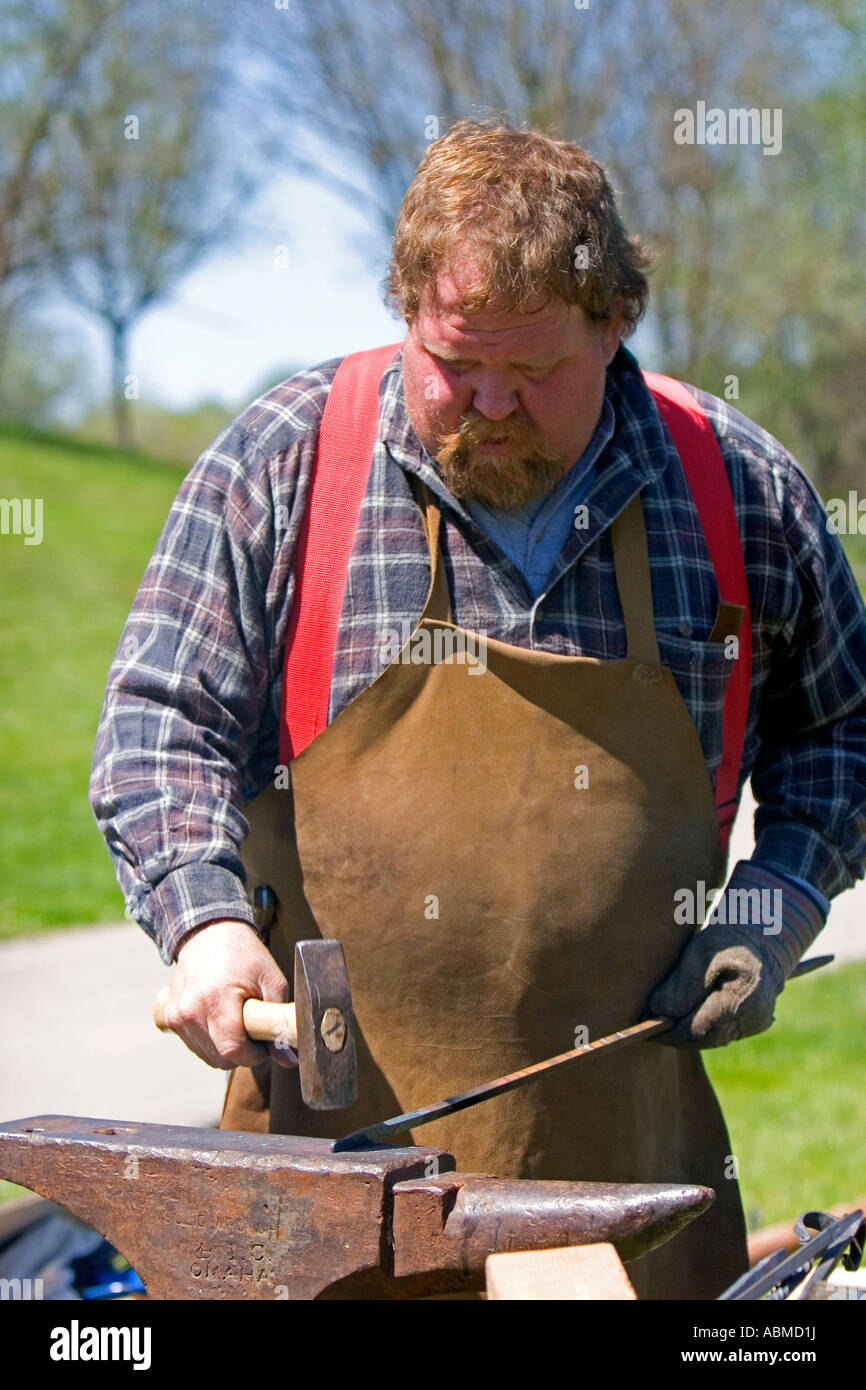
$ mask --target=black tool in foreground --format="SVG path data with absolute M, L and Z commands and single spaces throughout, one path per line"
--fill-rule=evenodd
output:
M 668 1018 L 653 1018 L 471 1089 L 459 1094 L 353 1132 L 332 1142 L 331 1151 L 340 1152 L 383 1144 L 397 1134 L 433 1122 L 495 1096 L 517 1088 L 554 1069 L 591 1055 L 604 1049 L 610 1051 L 653 1037 L 673 1027 L 676 1020 Z M 835 960 L 832 954 L 802 961 L 791 974 L 791 979 L 810 973 Z
M 846 1270 L 853 1271 L 859 1268 L 862 1259 L 866 1227 L 861 1209 L 837 1218 L 818 1211 L 805 1213 L 796 1224 L 802 1243 L 798 1250 L 788 1255 L 784 1249 L 772 1253 L 721 1294 L 718 1301 L 755 1301 L 764 1297 L 773 1302 L 787 1299 L 811 1270 L 810 1283 L 826 1277 L 841 1259 Z M 818 1227 L 818 1234 L 811 1238 L 804 1238 L 806 1226 Z

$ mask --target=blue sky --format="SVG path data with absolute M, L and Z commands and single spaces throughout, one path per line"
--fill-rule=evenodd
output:
M 232 404 L 249 400 L 271 371 L 278 381 L 285 366 L 309 364 L 402 338 L 405 326 L 382 305 L 380 283 L 386 268 L 387 248 L 383 242 L 379 266 L 366 262 L 356 243 L 370 228 L 364 217 L 344 200 L 304 179 L 282 177 L 273 183 L 257 205 L 248 237 L 202 263 L 179 286 L 175 294 L 141 319 L 132 336 L 130 370 L 139 377 L 140 399 L 182 409 L 208 397 Z M 92 361 L 95 391 L 103 395 L 108 371 L 107 345 L 98 324 L 71 311 L 58 309 L 58 321 Z M 277 269 L 275 247 L 289 246 L 286 268 Z

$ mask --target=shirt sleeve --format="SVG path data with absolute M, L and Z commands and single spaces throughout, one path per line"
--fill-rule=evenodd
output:
M 839 537 L 832 531 L 824 506 L 805 474 L 787 457 L 785 470 L 778 470 L 778 500 L 790 574 L 788 620 L 778 637 L 762 698 L 759 727 L 761 747 L 751 776 L 758 807 L 755 818 L 755 863 L 809 883 L 827 900 L 849 887 L 866 872 L 866 610 Z
M 220 916 L 255 922 L 238 849 L 249 831 L 242 807 L 273 776 L 278 746 L 280 666 L 293 590 L 292 567 L 322 402 L 327 393 L 327 371 L 295 377 L 250 407 L 203 453 L 180 488 L 139 588 L 111 667 L 95 747 L 90 789 L 91 806 L 112 856 L 129 915 L 155 940 L 164 961 L 171 963 L 183 938 L 195 927 Z

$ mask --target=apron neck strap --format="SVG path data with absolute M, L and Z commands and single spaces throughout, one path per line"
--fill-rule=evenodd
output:
M 661 661 L 654 620 L 651 576 L 643 506 L 638 492 L 611 525 L 611 534 L 616 578 L 627 638 L 627 658 L 648 665 L 660 665 Z
M 431 580 L 427 598 L 420 620 L 429 619 L 453 623 L 453 617 L 447 576 L 442 559 L 439 541 L 441 525 L 441 512 L 433 494 L 424 482 L 413 475 L 410 481 L 420 508 L 430 553 L 431 569 Z
M 655 628 L 649 558 L 641 495 L 637 494 L 612 524 L 611 535 L 617 584 L 626 629 L 628 658 L 648 665 L 661 665 Z M 412 484 L 422 515 L 431 560 L 431 582 L 421 620 L 430 619 L 453 623 L 450 595 L 439 543 L 441 511 L 432 493 L 423 481 L 413 477 Z

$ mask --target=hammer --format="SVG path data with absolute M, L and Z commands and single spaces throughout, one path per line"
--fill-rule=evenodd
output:
M 337 940 L 325 939 L 296 942 L 294 958 L 294 1002 L 285 1004 L 248 998 L 243 1005 L 244 1028 L 250 1038 L 297 1050 L 302 1098 L 309 1107 L 317 1110 L 345 1108 L 353 1104 L 357 1096 L 357 1064 L 350 987 L 342 946 Z M 154 1021 L 161 1030 L 166 1031 L 165 1009 L 169 993 L 167 986 L 157 994 L 153 1006 Z

